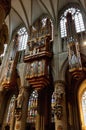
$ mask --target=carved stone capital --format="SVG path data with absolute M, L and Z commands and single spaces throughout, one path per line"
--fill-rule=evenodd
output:
M 54 93 L 56 101 L 56 104 L 60 104 L 62 102 L 63 96 L 65 93 L 65 85 L 63 81 L 57 81 L 55 84 L 55 89 Z
M 65 82 L 61 80 L 56 80 L 58 81 L 55 81 L 54 85 L 55 87 L 59 86 L 65 88 Z

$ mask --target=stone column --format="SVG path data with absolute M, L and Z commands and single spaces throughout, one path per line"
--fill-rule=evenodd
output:
M 65 92 L 65 85 L 63 81 L 57 81 L 55 84 L 55 89 L 54 93 L 55 97 L 55 104 L 54 108 L 55 120 L 55 130 L 67 130 L 67 120 L 66 111 L 66 107 Z
M 51 96 L 50 98 L 51 94 L 50 90 L 45 88 L 45 89 L 40 91 L 39 93 L 38 91 L 38 113 L 36 123 L 36 130 L 49 130 L 51 117 L 50 111 L 51 113 Z
M 36 123 L 36 130 L 44 130 L 44 115 L 43 117 L 44 114 L 43 107 L 44 109 L 43 104 L 44 106 L 43 95 L 42 91 L 41 89 L 38 93 L 38 111 Z
M 26 88 L 22 88 L 20 91 L 19 95 L 18 95 L 16 103 L 15 116 L 15 123 L 14 130 L 25 130 L 26 124 L 27 115 L 28 101 L 29 92 Z

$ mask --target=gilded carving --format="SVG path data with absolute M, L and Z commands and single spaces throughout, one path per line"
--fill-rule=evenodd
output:
M 59 83 L 56 83 L 54 95 L 55 97 L 55 104 L 53 110 L 54 110 L 54 114 L 55 114 L 58 120 L 61 120 L 63 115 L 63 103 L 62 105 L 63 101 L 64 91 L 63 84 L 61 82 L 57 82 Z
M 30 29 L 30 40 L 28 42 L 28 52 L 24 57 L 24 61 L 28 63 L 26 75 L 26 78 L 32 86 L 33 87 L 37 88 L 39 89 L 48 85 L 49 85 L 50 81 L 50 74 L 49 76 L 50 72 L 50 68 L 49 70 L 50 64 L 50 60 L 52 56 L 51 47 L 51 34 L 50 30 L 51 26 L 51 22 L 50 19 L 46 18 L 42 19 L 39 19 Z
M 63 109 L 62 105 L 56 104 L 54 107 L 54 113 L 59 121 L 60 119 L 61 121 L 61 119 L 63 115 Z

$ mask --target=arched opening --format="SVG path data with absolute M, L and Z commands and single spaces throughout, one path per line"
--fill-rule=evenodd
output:
M 15 45 L 16 43 L 18 54 L 19 52 L 18 61 L 19 63 L 23 62 L 23 59 L 27 45 L 28 35 L 28 33 L 25 27 L 21 27 L 16 33 L 14 38 L 13 41 Z M 14 47 L 15 49 L 15 46 Z
M 75 32 L 77 35 L 77 39 L 79 43 L 79 44 L 84 45 L 85 43 L 86 37 L 85 39 L 86 35 L 86 32 L 85 34 L 86 30 L 84 22 L 86 21 L 84 21 L 82 11 L 76 6 L 71 5 L 70 7 L 67 7 L 61 15 L 60 18 L 60 30 L 62 45 L 62 51 L 67 51 L 67 34 L 68 36 L 67 31 L 67 14 L 70 13 L 71 13 L 72 17 L 72 20 L 74 21 L 75 31 L 77 32 Z M 70 25 L 71 27 L 71 24 Z
M 10 130 L 13 126 L 15 121 L 14 112 L 15 114 L 15 105 L 16 95 L 14 94 L 12 94 L 11 98 L 10 96 L 6 103 L 4 114 L 3 117 L 4 115 L 3 122 L 2 129 Z
M 86 80 L 85 80 L 80 84 L 79 88 L 80 86 L 78 93 L 78 103 L 80 115 L 81 126 L 82 130 L 85 130 L 86 128 Z
M 30 129 L 31 130 L 35 130 L 36 125 L 36 121 L 38 106 L 38 92 L 35 90 L 33 90 L 29 98 L 28 105 L 28 113 L 26 123 L 27 123 L 26 130 Z

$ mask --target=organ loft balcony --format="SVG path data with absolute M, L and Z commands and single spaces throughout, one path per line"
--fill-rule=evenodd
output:
M 33 88 L 40 89 L 44 87 L 49 85 L 50 84 L 51 74 L 50 76 L 51 66 L 52 50 L 52 43 L 50 35 L 44 35 L 46 36 L 42 36 L 34 39 L 29 40 L 28 44 L 28 48 L 29 48 L 28 54 L 25 54 L 24 58 L 24 62 L 27 64 L 26 75 L 26 80 L 28 80 L 30 84 L 31 84 Z

